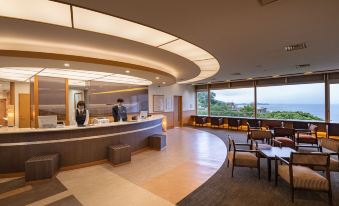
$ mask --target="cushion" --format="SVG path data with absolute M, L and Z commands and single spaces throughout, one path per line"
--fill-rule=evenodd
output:
M 307 167 L 301 166 L 292 166 L 293 168 L 293 184 L 294 188 L 300 188 L 304 189 L 317 190 L 328 191 L 329 187 L 329 184 L 326 178 L 311 169 Z M 281 177 L 283 179 L 287 182 L 290 183 L 289 169 L 289 165 L 279 165 L 278 168 L 278 173 Z
M 293 140 L 287 137 L 275 137 L 275 140 L 279 141 L 280 142 L 281 142 L 283 147 L 287 147 L 294 148 L 295 146 L 295 144 Z
M 300 133 L 298 138 L 298 142 L 301 143 L 308 143 L 313 144 L 311 143 L 316 144 L 317 142 L 317 141 L 316 137 L 313 136 L 309 134 L 304 134 Z
M 314 131 L 317 129 L 317 126 L 313 124 L 312 123 L 309 127 L 309 130 Z
M 236 152 L 235 160 L 236 158 L 235 165 L 238 166 L 255 167 L 257 167 L 257 160 L 258 160 L 255 154 L 256 153 L 244 152 Z M 228 159 L 232 164 L 233 162 L 234 151 L 229 151 L 227 157 Z
M 330 158 L 330 168 L 329 166 L 330 171 L 338 171 L 339 173 L 339 160 L 332 158 Z

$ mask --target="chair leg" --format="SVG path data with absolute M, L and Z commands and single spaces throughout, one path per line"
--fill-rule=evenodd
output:
M 279 185 L 278 184 L 278 160 L 275 160 L 275 186 Z
M 257 164 L 258 170 L 258 179 L 260 180 L 261 173 L 259 172 L 261 171 L 260 168 L 260 158 L 258 158 L 258 166 Z
M 233 179 L 234 176 L 234 164 L 232 164 L 232 172 L 231 175 Z
M 329 203 L 331 205 L 333 205 L 332 194 L 332 190 L 330 189 L 328 193 Z

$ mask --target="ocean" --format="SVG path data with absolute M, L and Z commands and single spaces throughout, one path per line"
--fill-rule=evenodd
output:
M 310 113 L 314 115 L 323 119 L 325 119 L 325 106 L 322 104 L 258 104 L 258 108 L 267 108 L 267 111 L 273 112 L 274 111 L 301 111 Z M 339 122 L 339 104 L 331 104 L 331 121 L 334 122 Z

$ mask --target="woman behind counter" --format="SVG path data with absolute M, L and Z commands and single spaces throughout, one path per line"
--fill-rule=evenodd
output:
M 78 126 L 81 126 L 88 125 L 89 119 L 89 112 L 86 108 L 85 102 L 83 101 L 79 101 L 77 104 L 77 108 L 75 114 L 75 118 Z

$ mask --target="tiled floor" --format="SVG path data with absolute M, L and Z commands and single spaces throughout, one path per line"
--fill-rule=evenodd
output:
M 57 175 L 57 179 L 65 186 L 67 190 L 52 196 L 31 203 L 31 205 L 43 205 L 67 199 L 73 200 L 75 199 L 84 205 L 153 205 L 174 205 L 202 184 L 218 170 L 225 160 L 226 154 L 226 148 L 224 144 L 217 136 L 203 131 L 190 128 L 172 129 L 167 131 L 167 148 L 160 152 L 158 151 L 149 150 L 134 155 L 130 164 L 114 167 L 108 164 L 103 164 L 85 168 L 61 172 Z

